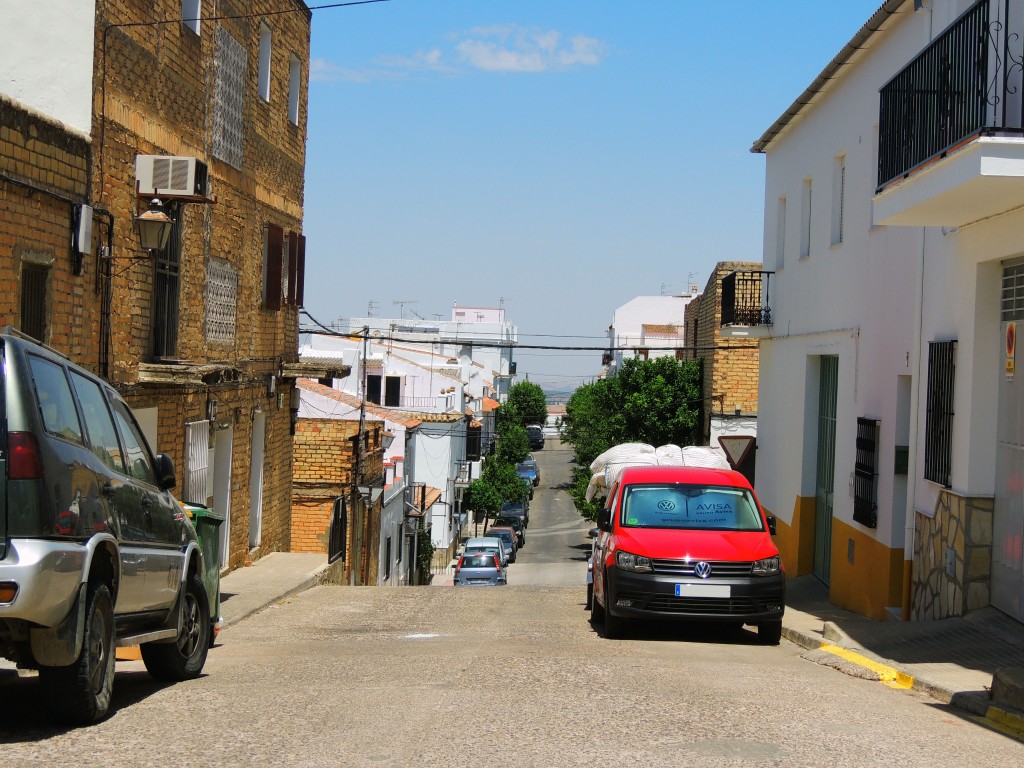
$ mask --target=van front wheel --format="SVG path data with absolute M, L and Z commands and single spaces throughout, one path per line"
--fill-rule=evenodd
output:
M 777 645 L 780 643 L 782 631 L 782 624 L 781 620 L 762 622 L 758 624 L 758 639 L 761 644 L 766 645 Z

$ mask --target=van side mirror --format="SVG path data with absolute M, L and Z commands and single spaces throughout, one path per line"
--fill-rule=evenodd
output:
M 770 535 L 775 536 L 776 534 L 776 518 L 772 515 L 767 515 L 767 520 L 768 528 Z
M 176 485 L 176 477 L 174 464 L 172 459 L 166 453 L 162 453 L 155 457 L 155 470 L 158 487 L 162 490 L 168 490 L 173 489 Z
M 602 531 L 611 532 L 611 510 L 608 508 L 603 508 L 599 510 L 597 518 L 597 528 Z

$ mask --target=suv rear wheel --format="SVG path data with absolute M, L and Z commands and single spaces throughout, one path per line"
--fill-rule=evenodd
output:
M 114 673 L 114 653 L 115 631 L 113 603 L 109 588 L 106 583 L 90 583 L 88 588 L 83 645 L 78 661 L 66 667 L 41 667 L 40 680 L 44 688 L 47 704 L 54 719 L 62 723 L 78 725 L 89 724 L 105 718 L 111 701 Z
M 181 627 L 178 636 L 173 643 L 149 643 L 141 645 L 141 653 L 147 670 L 155 679 L 166 682 L 177 682 L 198 677 L 204 666 L 210 643 L 210 616 L 206 592 L 197 573 L 187 577 L 184 587 Z

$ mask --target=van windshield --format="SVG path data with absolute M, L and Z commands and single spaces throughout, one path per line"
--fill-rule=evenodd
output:
M 765 530 L 753 495 L 745 488 L 722 486 L 702 486 L 682 484 L 639 484 L 626 486 L 622 502 L 620 524 L 626 527 L 699 530 L 758 531 Z

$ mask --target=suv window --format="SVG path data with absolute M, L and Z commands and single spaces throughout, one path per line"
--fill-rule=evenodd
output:
M 62 366 L 34 355 L 28 355 L 37 399 L 45 430 L 52 435 L 79 443 L 83 443 L 83 434 L 69 384 Z
M 124 404 L 119 401 L 113 403 L 115 419 L 121 436 L 125 446 L 126 457 L 128 462 L 128 474 L 136 479 L 156 486 L 156 479 L 146 442 L 137 428 L 131 415 Z
M 71 371 L 71 379 L 80 404 L 93 453 L 109 468 L 122 473 L 126 473 L 121 449 L 106 399 L 99 384 L 83 376 L 75 371 Z

